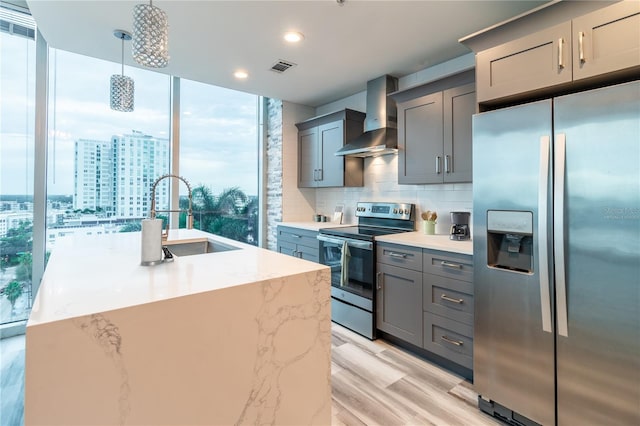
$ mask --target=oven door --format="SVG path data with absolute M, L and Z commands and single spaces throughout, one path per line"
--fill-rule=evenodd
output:
M 317 238 L 320 243 L 320 263 L 329 266 L 331 270 L 332 297 L 336 298 L 371 312 L 373 311 L 374 282 L 375 263 L 373 242 L 320 234 Z

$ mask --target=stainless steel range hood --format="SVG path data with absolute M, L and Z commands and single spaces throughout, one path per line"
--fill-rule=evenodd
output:
M 334 154 L 338 156 L 347 156 L 366 157 L 397 153 L 397 113 L 395 101 L 386 95 L 397 90 L 397 79 L 389 75 L 385 75 L 367 82 L 366 107 L 366 115 L 363 134 L 354 140 L 349 142 Z

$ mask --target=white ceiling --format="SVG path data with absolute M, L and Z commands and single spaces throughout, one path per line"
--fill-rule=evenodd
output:
M 301 1 L 213 1 L 159 0 L 152 3 L 168 13 L 170 63 L 161 72 L 207 83 L 311 106 L 317 106 L 365 90 L 367 81 L 384 74 L 401 77 L 469 52 L 457 39 L 529 10 L 547 1 L 376 1 L 346 0 L 341 6 L 335 0 Z M 53 47 L 116 62 L 120 62 L 121 44 L 113 35 L 113 29 L 132 30 L 132 7 L 142 1 L 92 1 L 26 0 L 44 38 Z M 296 45 L 288 45 L 281 37 L 288 30 L 303 32 L 305 39 Z M 298 64 L 281 75 L 271 71 L 271 66 L 280 59 Z M 249 72 L 249 79 L 237 81 L 232 74 L 239 67 Z M 134 65 L 130 52 L 125 58 L 125 64 Z

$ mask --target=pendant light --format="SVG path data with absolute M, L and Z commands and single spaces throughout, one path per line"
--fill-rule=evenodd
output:
M 158 68 L 162 68 L 167 66 L 169 61 L 168 46 L 168 23 L 167 14 L 160 8 L 153 6 L 152 0 L 147 4 L 139 4 L 133 7 L 133 31 L 132 52 L 134 60 L 139 64 L 147 67 Z
M 117 111 L 130 112 L 134 110 L 134 80 L 130 77 L 124 75 L 124 40 L 131 40 L 131 36 L 128 32 L 121 30 L 114 30 L 114 36 L 122 40 L 122 56 L 121 58 L 122 70 L 120 75 L 112 75 L 110 81 L 110 108 Z

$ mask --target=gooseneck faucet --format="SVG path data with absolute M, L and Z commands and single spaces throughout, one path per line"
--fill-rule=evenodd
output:
M 165 174 L 156 179 L 152 186 L 151 193 L 151 203 L 150 218 L 155 220 L 157 212 L 183 212 L 186 210 L 171 210 L 173 209 L 165 210 L 156 210 L 156 202 L 155 200 L 156 188 L 159 182 L 167 178 L 175 178 L 181 180 L 186 186 L 188 190 L 188 199 L 189 203 L 187 213 L 187 229 L 192 229 L 193 227 L 192 193 L 192 190 L 190 185 L 186 179 L 180 176 L 172 174 Z

